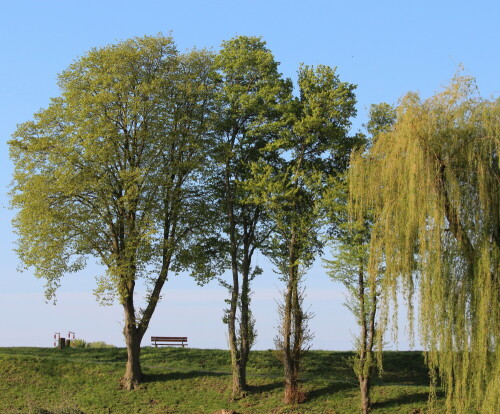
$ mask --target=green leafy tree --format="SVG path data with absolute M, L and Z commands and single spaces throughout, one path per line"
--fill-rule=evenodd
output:
M 499 352 L 500 302 L 500 171 L 499 166 L 500 144 L 500 100 L 492 101 L 479 98 L 475 93 L 474 80 L 457 75 L 447 89 L 422 102 L 415 93 L 406 94 L 397 109 L 397 119 L 392 129 L 380 134 L 368 154 L 359 154 L 354 158 L 350 175 L 350 193 L 353 213 L 361 217 L 368 211 L 372 211 L 374 222 L 371 239 L 369 271 L 374 271 L 383 264 L 385 268 L 383 284 L 385 292 L 395 292 L 398 285 L 402 286 L 409 300 L 413 299 L 415 288 L 419 290 L 419 313 L 420 335 L 434 379 L 441 378 L 447 395 L 447 411 L 455 413 L 475 412 L 490 413 L 499 412 L 499 393 L 500 363 Z
M 373 141 L 381 133 L 388 132 L 392 127 L 396 119 L 396 111 L 393 106 L 386 103 L 381 103 L 379 104 L 371 104 L 369 112 L 369 120 L 366 126 L 367 131 L 371 136 Z
M 347 308 L 352 312 L 360 329 L 355 343 L 357 355 L 351 360 L 354 370 L 359 382 L 361 397 L 361 410 L 365 414 L 371 410 L 370 385 L 376 367 L 382 368 L 381 352 L 375 354 L 374 347 L 382 343 L 381 334 L 383 330 L 376 320 L 377 312 L 377 307 L 380 291 L 380 278 L 375 275 L 368 273 L 369 249 L 369 226 L 364 222 L 357 222 L 350 225 L 348 230 L 344 228 L 345 234 L 338 241 L 335 247 L 334 259 L 327 262 L 328 273 L 333 280 L 341 282 L 345 287 L 349 295 L 346 304 Z
M 63 274 L 80 271 L 90 257 L 96 257 L 106 270 L 97 288 L 98 294 L 116 296 L 124 309 L 124 333 L 128 354 L 123 386 L 128 389 L 136 388 L 141 381 L 140 346 L 172 266 L 181 266 L 178 254 L 189 242 L 193 230 L 201 226 L 204 203 L 200 174 L 206 155 L 207 114 L 211 111 L 212 89 L 212 55 L 201 50 L 179 56 L 171 38 L 158 36 L 137 38 L 91 51 L 76 61 L 59 76 L 60 96 L 52 100 L 50 106 L 36 114 L 34 120 L 20 125 L 10 141 L 11 157 L 15 166 L 11 205 L 18 210 L 14 223 L 19 237 L 17 251 L 25 266 L 34 268 L 36 276 L 47 279 L 47 296 L 52 298 Z M 135 285 L 142 278 L 149 288 L 144 309 L 137 309 L 134 299 Z
M 359 382 L 361 397 L 361 408 L 363 413 L 369 412 L 371 408 L 370 390 L 371 380 L 377 365 L 381 373 L 382 367 L 382 341 L 387 315 L 383 315 L 376 321 L 381 285 L 382 268 L 377 269 L 375 273 L 369 273 L 369 251 L 372 223 L 371 217 L 369 213 L 355 220 L 350 220 L 348 212 L 348 194 L 347 173 L 332 177 L 324 198 L 329 224 L 329 237 L 334 247 L 332 260 L 325 260 L 329 275 L 333 280 L 343 283 L 349 294 L 346 304 L 347 308 L 352 312 L 360 328 L 359 336 L 355 337 L 357 354 L 352 360 L 354 370 Z M 390 105 L 384 103 L 377 105 L 372 105 L 370 109 L 370 119 L 367 125 L 367 129 L 371 136 L 371 142 L 376 141 L 377 135 L 390 130 L 395 121 L 395 111 Z M 356 134 L 357 147 L 366 146 L 370 143 L 363 134 Z M 379 352 L 375 354 L 374 349 L 377 344 Z
M 285 383 L 285 403 L 297 403 L 304 399 L 299 387 L 300 362 L 311 336 L 307 328 L 307 321 L 310 316 L 302 309 L 303 293 L 300 286 L 301 276 L 313 262 L 315 255 L 322 247 L 320 232 L 323 221 L 322 197 L 324 193 L 327 176 L 344 170 L 347 166 L 352 140 L 347 137 L 350 119 L 355 113 L 354 85 L 341 82 L 333 69 L 326 66 L 311 67 L 301 66 L 298 77 L 299 97 L 290 100 L 284 118 L 286 122 L 279 135 L 265 147 L 264 153 L 274 154 L 253 164 L 254 179 L 249 181 L 247 189 L 252 193 L 255 201 L 263 205 L 274 226 L 274 234 L 265 252 L 276 266 L 286 286 L 284 302 L 280 308 L 281 326 L 276 342 L 284 365 Z
M 228 289 L 230 296 L 224 320 L 227 325 L 233 372 L 232 389 L 233 399 L 245 394 L 247 390 L 246 369 L 250 349 L 255 339 L 254 323 L 250 309 L 251 281 L 262 271 L 253 264 L 254 254 L 266 240 L 270 230 L 264 210 L 260 204 L 249 202 L 244 186 L 250 174 L 250 163 L 255 162 L 261 155 L 260 151 L 273 136 L 280 116 L 279 103 L 291 93 L 289 83 L 283 80 L 277 69 L 278 64 L 261 38 L 240 36 L 222 44 L 222 48 L 215 59 L 215 68 L 219 76 L 213 127 L 214 145 L 211 155 L 210 181 L 211 197 L 213 204 L 211 231 L 207 231 L 197 247 L 198 255 L 194 259 L 194 272 L 200 280 L 218 276 L 220 283 Z M 219 274 L 230 269 L 229 281 L 222 279 Z

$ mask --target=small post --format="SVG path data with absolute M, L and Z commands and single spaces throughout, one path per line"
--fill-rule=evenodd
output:
M 60 333 L 56 332 L 55 334 L 54 332 L 54 347 L 58 347 L 59 345 L 59 343 Z

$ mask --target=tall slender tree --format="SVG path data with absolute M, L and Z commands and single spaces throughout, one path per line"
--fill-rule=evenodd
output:
M 212 98 L 212 55 L 201 50 L 179 56 L 171 37 L 145 37 L 129 40 L 91 51 L 71 65 L 59 78 L 61 96 L 52 100 L 51 106 L 35 115 L 35 120 L 20 125 L 10 142 L 11 156 L 15 166 L 11 205 L 18 210 L 14 223 L 19 236 L 17 252 L 25 266 L 34 268 L 36 276 L 47 279 L 47 296 L 52 297 L 63 274 L 81 270 L 89 257 L 96 257 L 105 267 L 106 273 L 101 279 L 98 289 L 101 293 L 107 289 L 119 299 L 124 311 L 124 333 L 128 354 L 123 386 L 128 389 L 137 388 L 141 380 L 140 343 L 147 329 L 172 265 L 178 262 L 177 253 L 184 248 L 193 229 L 201 225 L 203 197 L 199 174 L 206 157 L 206 140 L 207 118 Z M 135 285 L 141 277 L 149 287 L 144 309 L 138 309 L 134 299 Z
M 354 370 L 359 382 L 361 397 L 361 409 L 364 414 L 368 413 L 371 409 L 370 388 L 373 372 L 377 365 L 381 368 L 382 361 L 380 352 L 375 354 L 374 349 L 377 344 L 381 345 L 381 338 L 376 337 L 381 334 L 380 324 L 376 320 L 380 288 L 378 275 L 368 273 L 370 225 L 367 221 L 358 220 L 357 222 L 349 224 L 345 222 L 337 233 L 333 260 L 327 261 L 328 274 L 333 280 L 343 283 L 349 295 L 345 304 L 354 316 L 359 327 L 359 334 L 356 338 L 356 356 L 351 360 Z M 344 204 L 346 211 L 348 205 Z M 333 198 L 333 193 L 328 196 Z
M 348 216 L 348 186 L 347 179 L 347 172 L 331 177 L 324 199 L 325 207 L 328 220 L 328 235 L 333 247 L 333 260 L 325 260 L 331 279 L 343 283 L 349 294 L 346 305 L 355 317 L 360 329 L 359 334 L 356 338 L 356 348 L 357 354 L 352 361 L 354 370 L 359 382 L 361 397 L 361 409 L 364 414 L 368 413 L 371 409 L 370 391 L 372 378 L 377 367 L 380 373 L 382 369 L 382 356 L 383 334 L 385 330 L 387 318 L 386 311 L 381 314 L 378 304 L 381 291 L 381 278 L 383 274 L 383 268 L 376 269 L 376 273 L 369 273 L 369 251 L 372 223 L 371 213 L 367 212 L 364 216 L 353 219 Z M 359 133 L 355 136 L 358 148 L 370 146 L 377 138 L 378 134 L 390 131 L 396 119 L 396 112 L 393 107 L 385 103 L 370 106 L 369 121 L 366 126 L 369 134 L 368 138 L 363 134 Z M 379 349 L 375 354 L 375 347 Z
M 286 285 L 283 305 L 281 309 L 282 325 L 276 342 L 282 356 L 285 378 L 285 403 L 298 403 L 304 398 L 299 388 L 300 365 L 309 334 L 306 326 L 308 315 L 302 308 L 302 296 L 300 286 L 301 276 L 313 262 L 315 254 L 323 248 L 320 235 L 323 214 L 321 201 L 325 189 L 327 176 L 345 170 L 353 142 L 347 135 L 351 117 L 355 114 L 354 85 L 340 81 L 333 68 L 325 66 L 312 67 L 301 66 L 298 77 L 299 97 L 290 100 L 285 116 L 286 124 L 279 136 L 265 147 L 263 153 L 276 154 L 253 164 L 254 178 L 248 182 L 248 190 L 253 194 L 254 200 L 264 206 L 274 226 L 274 237 L 265 252 L 278 268 Z
M 498 382 L 500 375 L 499 341 L 500 323 L 500 100 L 490 101 L 476 96 L 474 80 L 457 75 L 446 90 L 422 102 L 414 92 L 406 95 L 398 106 L 396 123 L 391 130 L 380 134 L 368 154 L 357 154 L 352 165 L 350 192 L 353 202 L 353 213 L 361 215 L 368 209 L 373 212 L 374 222 L 370 250 L 370 269 L 375 269 L 383 263 L 385 267 L 383 288 L 395 292 L 399 281 L 411 301 L 416 286 L 419 290 L 419 310 L 420 335 L 434 379 L 441 378 L 447 394 L 447 412 L 459 413 L 472 412 L 493 413 L 499 411 Z
M 227 324 L 233 376 L 232 383 L 232 396 L 237 399 L 247 392 L 246 368 L 250 350 L 255 338 L 254 325 L 250 307 L 251 281 L 261 270 L 253 264 L 254 254 L 268 238 L 269 224 L 262 206 L 257 203 L 250 202 L 243 187 L 250 174 L 250 164 L 262 156 L 260 151 L 273 136 L 280 118 L 280 103 L 290 95 L 289 82 L 282 79 L 278 71 L 278 64 L 262 39 L 257 37 L 239 36 L 224 43 L 214 62 L 219 77 L 213 126 L 214 144 L 211 155 L 210 186 L 214 203 L 212 230 L 205 233 L 196 250 L 202 252 L 194 261 L 194 272 L 198 278 L 219 276 L 220 283 L 228 289 L 230 296 L 224 320 Z M 230 269 L 229 281 L 220 277 L 220 273 Z

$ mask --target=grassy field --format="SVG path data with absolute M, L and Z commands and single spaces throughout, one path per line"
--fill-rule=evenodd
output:
M 74 414 L 159 413 L 169 414 L 180 413 L 219 413 L 223 410 L 240 414 L 293 414 L 329 414 L 358 413 L 359 397 L 356 380 L 345 361 L 351 354 L 347 352 L 311 351 L 304 360 L 303 387 L 307 394 L 307 401 L 297 406 L 285 406 L 282 402 L 282 367 L 272 351 L 253 351 L 247 375 L 251 390 L 249 397 L 230 402 L 230 361 L 228 351 L 180 348 L 144 348 L 141 355 L 145 378 L 141 389 L 130 392 L 119 389 L 119 380 L 124 371 L 126 352 L 123 348 L 107 349 L 90 349 L 0 348 L 0 413 Z M 428 396 L 428 380 L 422 356 L 420 352 L 386 352 L 384 356 L 384 376 L 375 380 L 373 391 L 374 413 L 425 413 Z M 437 412 L 442 412 L 440 399 Z

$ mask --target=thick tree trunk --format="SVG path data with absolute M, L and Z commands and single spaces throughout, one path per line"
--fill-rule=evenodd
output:
M 284 403 L 288 404 L 296 404 L 301 402 L 302 400 L 297 377 L 292 374 L 286 375 L 285 378 Z
M 140 346 L 142 338 L 142 335 L 136 325 L 134 308 L 131 293 L 124 301 L 125 321 L 124 333 L 127 350 L 127 359 L 125 375 L 122 379 L 122 386 L 124 389 L 131 390 L 139 388 L 142 377 L 142 372 L 140 362 Z
M 125 322 L 124 333 L 127 350 L 127 359 L 125 375 L 122 379 L 122 386 L 124 389 L 131 390 L 139 388 L 142 377 L 142 373 L 140 361 L 141 341 L 149 325 L 151 318 L 158 303 L 163 286 L 167 280 L 172 256 L 171 250 L 165 247 L 163 251 L 162 267 L 153 289 L 149 298 L 148 303 L 140 321 L 136 320 L 135 309 L 133 299 L 133 294 L 135 286 L 135 282 L 124 283 L 122 289 L 127 293 L 123 300 L 123 304 L 125 316 Z M 170 240 L 170 234 L 171 224 L 166 217 L 164 227 L 164 241 Z
M 131 390 L 139 388 L 142 377 L 142 372 L 140 362 L 140 341 L 135 334 L 133 334 L 126 338 L 127 352 L 127 360 L 125 374 L 122 380 L 122 386 L 124 389 Z
M 140 362 L 140 341 L 137 337 L 137 334 L 133 334 L 126 338 L 127 350 L 127 358 L 126 369 L 125 374 L 122 380 L 122 384 L 124 389 L 131 390 L 139 388 L 140 383 L 142 378 L 142 372 Z
M 244 397 L 246 394 L 245 388 L 243 384 L 244 378 L 242 377 L 243 371 L 242 365 L 240 360 L 236 360 L 232 367 L 233 371 L 232 384 L 232 394 L 231 399 L 234 400 Z

